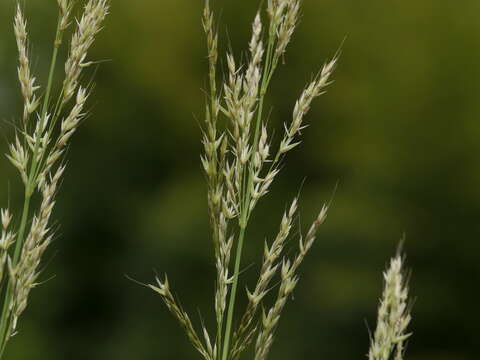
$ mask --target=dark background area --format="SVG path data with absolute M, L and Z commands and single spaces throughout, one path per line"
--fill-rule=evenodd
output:
M 282 318 L 271 359 L 359 359 L 366 355 L 382 285 L 381 272 L 405 232 L 414 306 L 407 360 L 462 360 L 478 358 L 479 308 L 480 154 L 480 43 L 479 2 L 475 0 L 453 1 L 305 0 L 300 26 L 273 83 L 268 102 L 276 126 L 289 119 L 295 101 L 307 81 L 336 50 L 346 36 L 334 84 L 313 106 L 303 144 L 288 157 L 287 164 L 268 196 L 257 209 L 247 241 L 244 265 L 253 264 L 242 276 L 249 285 L 255 280 L 264 239 L 273 237 L 284 208 L 301 187 L 301 219 L 305 228 L 339 183 L 329 215 L 312 252 L 301 269 L 301 281 Z M 90 104 L 93 113 L 75 137 L 68 155 L 68 168 L 54 216 L 60 225 L 59 237 L 49 250 L 43 279 L 54 278 L 32 292 L 29 306 L 21 320 L 19 334 L 10 342 L 7 359 L 66 360 L 194 359 L 198 357 L 156 294 L 126 279 L 125 274 L 146 283 L 154 279 L 154 270 L 168 273 L 172 288 L 198 325 L 200 311 L 208 326 L 213 325 L 214 262 L 209 233 L 204 180 L 198 156 L 201 149 L 198 121 L 202 118 L 207 65 L 200 19 L 203 2 L 198 0 L 114 0 L 106 26 L 92 50 L 90 59 L 110 60 L 99 67 Z M 1 153 L 5 153 L 13 132 L 8 122 L 21 116 L 21 97 L 16 78 L 16 50 L 12 27 L 15 1 L 0 2 L 0 85 Z M 44 83 L 55 25 L 56 1 L 29 0 L 26 5 L 35 74 Z M 221 22 L 219 28 L 224 48 L 229 38 L 237 56 L 245 50 L 258 0 L 216 0 L 215 6 Z M 6 159 L 0 161 L 0 205 L 20 211 L 21 182 Z

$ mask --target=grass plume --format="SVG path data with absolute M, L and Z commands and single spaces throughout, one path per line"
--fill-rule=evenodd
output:
M 264 256 L 257 283 L 253 291 L 247 290 L 248 305 L 239 319 L 238 327 L 234 328 L 237 292 L 239 286 L 242 252 L 247 239 L 247 229 L 257 204 L 270 190 L 272 184 L 278 175 L 286 154 L 300 144 L 301 130 L 305 127 L 304 122 L 313 100 L 324 92 L 337 62 L 336 57 L 325 64 L 317 76 L 305 88 L 294 107 L 291 120 L 285 123 L 281 141 L 275 147 L 270 138 L 272 130 L 267 127 L 265 110 L 265 98 L 280 60 L 285 52 L 298 22 L 301 0 L 268 0 L 265 13 L 259 11 L 253 19 L 251 39 L 248 44 L 248 60 L 243 64 L 238 63 L 231 53 L 226 53 L 227 74 L 224 80 L 217 79 L 219 53 L 215 19 L 208 0 L 204 3 L 203 26 L 206 34 L 209 65 L 209 88 L 206 106 L 203 139 L 204 152 L 201 158 L 207 181 L 208 205 L 217 270 L 214 301 L 216 327 L 213 338 L 203 326 L 203 346 L 198 345 L 200 340 L 192 326 L 188 317 L 170 294 L 168 281 L 159 281 L 150 287 L 161 295 L 170 310 L 185 330 L 191 342 L 206 360 L 220 359 L 225 360 L 238 359 L 257 335 L 255 346 L 255 359 L 267 359 L 279 318 L 298 281 L 297 271 L 313 244 L 320 226 L 326 218 L 327 206 L 323 207 L 304 238 L 300 236 L 298 240 L 298 254 L 291 259 L 284 253 L 285 243 L 290 234 L 297 207 L 297 199 L 294 199 L 282 218 L 279 231 L 271 244 L 265 243 Z M 277 298 L 270 307 L 264 302 L 275 274 L 281 278 Z M 262 317 L 259 312 L 260 307 L 269 309 Z
M 388 268 L 384 274 L 384 289 L 378 310 L 377 326 L 372 338 L 370 349 L 368 355 L 368 360 L 390 360 L 388 359 L 400 360 L 404 360 L 405 342 L 411 334 L 406 331 L 411 319 L 410 311 L 408 301 L 408 288 L 405 277 L 403 266 L 404 259 L 399 254 L 391 260 Z
M 40 88 L 31 70 L 28 41 L 27 23 L 21 6 L 17 4 L 14 20 L 14 31 L 19 54 L 18 77 L 24 104 L 22 120 L 16 125 L 16 136 L 9 146 L 9 152 L 6 156 L 18 171 L 24 187 L 24 201 L 22 213 L 18 218 L 8 209 L 1 210 L 2 232 L 0 243 L 0 279 L 2 286 L 1 298 L 3 303 L 0 320 L 0 358 L 2 358 L 8 341 L 17 333 L 19 319 L 27 307 L 31 290 L 37 286 L 43 254 L 55 235 L 50 222 L 55 203 L 59 185 L 65 170 L 64 154 L 72 136 L 86 116 L 85 106 L 90 90 L 79 83 L 82 71 L 92 63 L 86 61 L 88 52 L 109 10 L 108 0 L 88 0 L 83 9 L 83 14 L 79 21 L 72 18 L 74 0 L 57 0 L 58 18 L 57 28 L 52 45 L 52 56 L 43 95 L 37 95 Z M 63 85 L 56 95 L 54 93 L 59 49 L 62 45 L 64 34 L 75 24 L 70 53 L 66 61 Z M 73 105 L 68 103 L 74 97 Z

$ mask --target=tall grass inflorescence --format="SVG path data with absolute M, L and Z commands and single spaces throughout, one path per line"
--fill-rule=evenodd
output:
M 383 293 L 378 311 L 377 327 L 372 337 L 370 349 L 368 355 L 368 360 L 390 360 L 388 359 L 400 360 L 404 360 L 405 343 L 411 334 L 407 332 L 407 328 L 410 322 L 411 318 L 408 301 L 408 289 L 403 271 L 403 264 L 404 260 L 399 254 L 395 258 L 391 259 L 390 264 L 387 270 L 384 274 L 384 280 L 385 284 Z
M 267 115 L 265 111 L 265 96 L 298 22 L 301 0 L 266 0 L 266 15 L 259 11 L 254 18 L 246 63 L 240 64 L 230 52 L 225 55 L 226 79 L 219 81 L 217 73 L 219 58 L 218 36 L 214 16 L 208 0 L 206 0 L 203 17 L 203 26 L 206 34 L 209 64 L 209 89 L 207 98 L 203 136 L 204 152 L 200 158 L 207 178 L 208 206 L 217 272 L 215 285 L 214 306 L 217 327 L 213 333 L 203 325 L 201 333 L 196 331 L 189 316 L 182 308 L 172 294 L 168 280 L 157 278 L 156 283 L 148 286 L 160 295 L 170 311 L 177 319 L 195 348 L 205 360 L 238 360 L 248 348 L 253 348 L 254 360 L 264 360 L 268 358 L 282 313 L 299 280 L 298 270 L 315 241 L 318 230 L 326 219 L 328 206 L 322 207 L 305 235 L 298 235 L 298 251 L 293 255 L 285 254 L 286 241 L 292 234 L 293 223 L 297 212 L 297 199 L 293 199 L 281 219 L 278 233 L 264 244 L 263 258 L 256 284 L 246 292 L 247 304 L 241 313 L 236 304 L 240 280 L 243 247 L 246 243 L 257 244 L 256 239 L 249 239 L 247 230 L 257 204 L 268 193 L 272 183 L 279 174 L 286 154 L 300 144 L 301 131 L 305 128 L 305 118 L 314 99 L 324 93 L 337 63 L 337 56 L 326 63 L 303 91 L 294 106 L 291 119 L 285 123 L 279 143 L 275 145 L 271 140 L 272 129 L 267 128 Z M 388 360 L 393 347 L 396 352 L 396 360 L 400 360 L 403 353 L 404 332 L 409 319 L 405 307 L 406 293 L 401 274 L 401 259 L 395 259 L 386 274 L 386 290 L 381 304 L 378 327 L 372 342 L 369 360 Z M 274 288 L 273 280 L 277 275 L 279 282 L 273 301 L 268 304 L 266 295 Z
M 10 143 L 7 157 L 19 172 L 24 188 L 24 198 L 23 209 L 19 217 L 13 215 L 9 208 L 1 211 L 2 232 L 0 242 L 0 279 L 2 287 L 1 299 L 3 303 L 0 320 L 0 358 L 2 358 L 8 341 L 17 333 L 19 318 L 26 308 L 31 289 L 37 286 L 42 256 L 55 235 L 49 223 L 55 204 L 58 187 L 65 169 L 64 155 L 71 137 L 87 115 L 85 107 L 91 88 L 80 85 L 81 75 L 84 69 L 93 63 L 87 61 L 87 54 L 96 37 L 109 10 L 108 0 L 88 0 L 83 9 L 83 13 L 79 19 L 74 19 L 72 15 L 74 4 L 74 0 L 57 0 L 59 13 L 47 81 L 42 94 L 39 94 L 41 88 L 31 70 L 27 26 L 22 7 L 18 3 L 14 20 L 14 31 L 19 54 L 18 76 L 24 105 L 22 117 L 15 126 L 15 140 Z M 55 93 L 58 54 L 65 34 L 70 28 L 74 28 L 68 56 L 65 63 L 62 87 Z

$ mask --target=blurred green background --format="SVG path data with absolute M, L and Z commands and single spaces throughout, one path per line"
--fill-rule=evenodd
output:
M 268 196 L 258 209 L 248 239 L 244 266 L 252 264 L 242 277 L 250 284 L 254 281 L 261 254 L 261 242 L 276 230 L 285 205 L 301 188 L 302 224 L 310 222 L 338 185 L 329 217 L 312 252 L 301 269 L 301 282 L 283 317 L 271 357 L 275 359 L 363 359 L 369 344 L 368 328 L 375 327 L 375 313 L 382 286 L 381 272 L 405 232 L 414 303 L 412 328 L 415 333 L 409 344 L 408 360 L 478 360 L 479 307 L 480 161 L 480 43 L 479 2 L 475 0 L 453 1 L 305 0 L 301 23 L 272 86 L 268 102 L 272 109 L 272 123 L 279 126 L 290 117 L 292 107 L 303 86 L 346 38 L 333 86 L 313 106 L 303 144 L 288 157 L 287 164 Z M 144 282 L 152 281 L 155 271 L 168 272 L 173 289 L 198 325 L 200 314 L 211 327 L 214 270 L 206 207 L 205 187 L 199 159 L 200 133 L 206 75 L 206 58 L 201 22 L 202 0 L 115 0 L 104 31 L 99 37 L 90 58 L 104 60 L 95 77 L 95 93 L 90 102 L 93 114 L 76 135 L 68 155 L 68 167 L 55 214 L 60 227 L 58 238 L 48 252 L 44 279 L 54 278 L 33 291 L 29 307 L 21 320 L 19 335 L 10 344 L 6 358 L 19 360 L 198 359 L 157 295 L 125 278 L 125 274 Z M 6 140 L 12 139 L 12 130 L 8 123 L 21 115 L 21 98 L 16 79 L 16 51 L 12 28 L 15 1 L 7 0 L 0 2 L 0 85 L 1 153 L 6 152 Z M 34 67 L 39 79 L 44 82 L 55 24 L 56 1 L 30 0 L 26 2 Z M 244 51 L 258 0 L 217 0 L 215 7 L 222 21 L 219 28 L 224 46 L 229 38 L 237 56 Z M 9 200 L 18 215 L 21 185 L 6 158 L 0 162 L 0 204 L 5 207 Z

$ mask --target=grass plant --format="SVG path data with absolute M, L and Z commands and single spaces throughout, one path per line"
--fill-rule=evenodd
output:
M 45 87 L 40 87 L 31 69 L 27 25 L 22 6 L 18 3 L 14 20 L 14 32 L 19 54 L 18 77 L 23 98 L 23 114 L 15 125 L 15 138 L 9 145 L 8 159 L 18 171 L 24 187 L 24 197 L 23 208 L 18 216 L 8 208 L 1 210 L 0 269 L 1 293 L 2 304 L 0 322 L 0 358 L 2 358 L 8 341 L 18 332 L 18 320 L 26 308 L 31 290 L 38 285 L 41 268 L 42 256 L 55 235 L 51 223 L 51 216 L 55 205 L 58 188 L 65 170 L 65 153 L 71 138 L 87 115 L 85 106 L 92 87 L 81 85 L 82 72 L 93 63 L 87 60 L 88 52 L 101 28 L 109 9 L 108 0 L 89 0 L 85 3 L 82 14 L 78 19 L 73 18 L 74 0 L 58 0 L 58 22 L 53 42 L 51 60 Z M 73 29 L 67 58 L 65 62 L 62 81 L 58 81 L 58 70 L 59 50 L 69 29 Z M 57 90 L 57 82 L 61 84 Z

